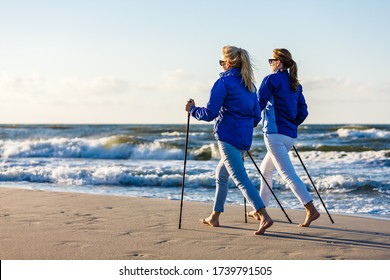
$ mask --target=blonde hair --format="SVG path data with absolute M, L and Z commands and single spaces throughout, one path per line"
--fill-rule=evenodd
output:
M 293 59 L 291 53 L 286 49 L 280 48 L 278 49 L 274 49 L 273 51 L 275 59 L 277 59 L 282 63 L 284 67 L 288 69 L 289 76 L 290 82 L 290 86 L 293 91 L 296 91 L 298 87 L 300 84 L 298 78 L 298 70 L 297 65 Z
M 225 59 L 229 62 L 231 66 L 236 68 L 240 68 L 241 72 L 242 80 L 246 88 L 251 92 L 255 92 L 255 80 L 252 67 L 251 59 L 249 53 L 244 49 L 243 49 L 228 45 L 222 48 L 222 53 Z

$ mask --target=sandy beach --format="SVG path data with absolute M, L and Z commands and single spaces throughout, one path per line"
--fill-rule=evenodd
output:
M 0 188 L 0 260 L 24 260 L 28 259 L 45 260 L 88 260 L 120 260 L 124 259 L 145 260 L 209 260 L 216 259 L 243 260 L 247 259 L 292 260 L 325 260 L 330 259 L 345 260 L 390 260 L 390 221 L 377 219 L 331 214 L 336 224 L 331 224 L 326 212 L 309 228 L 298 228 L 298 223 L 303 222 L 305 212 L 285 209 L 294 223 L 289 225 L 281 209 L 267 209 L 276 223 L 262 236 L 254 236 L 253 232 L 259 226 L 255 220 L 249 219 L 245 224 L 243 206 L 227 206 L 225 212 L 221 217 L 221 227 L 214 228 L 200 224 L 197 219 L 207 217 L 213 205 L 205 203 L 184 202 L 182 225 L 182 229 L 178 229 L 180 201 L 72 193 L 53 192 L 10 188 Z

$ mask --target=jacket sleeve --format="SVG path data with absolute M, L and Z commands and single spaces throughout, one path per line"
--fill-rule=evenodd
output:
M 261 119 L 261 115 L 260 106 L 258 101 L 257 94 L 255 95 L 256 101 L 255 99 L 254 114 L 254 127 L 256 127 L 259 123 Z
M 227 91 L 222 79 L 218 79 L 211 90 L 210 97 L 209 101 L 206 107 L 193 107 L 191 110 L 191 115 L 198 120 L 209 121 L 211 121 L 215 119 L 219 114 L 219 112 L 223 104 L 225 98 L 227 94 Z
M 307 118 L 308 114 L 308 110 L 306 102 L 304 96 L 301 91 L 299 94 L 298 99 L 298 103 L 296 120 L 295 120 L 297 125 L 299 125 Z
M 259 88 L 259 101 L 260 109 L 262 112 L 265 108 L 269 100 L 271 99 L 272 95 L 273 87 L 271 81 L 271 75 L 265 77 L 262 82 Z

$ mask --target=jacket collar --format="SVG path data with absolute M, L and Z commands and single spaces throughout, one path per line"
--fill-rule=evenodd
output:
M 220 77 L 233 76 L 238 76 L 242 73 L 241 72 L 239 68 L 233 68 L 229 69 L 224 72 L 220 73 Z

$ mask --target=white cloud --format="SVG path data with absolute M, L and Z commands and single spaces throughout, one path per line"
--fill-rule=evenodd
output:
M 377 97 L 381 96 L 383 98 L 390 100 L 389 95 L 382 94 L 390 92 L 390 83 L 384 84 L 378 82 L 378 84 L 369 84 L 368 82 L 358 81 L 348 78 L 337 78 L 328 76 L 326 77 L 310 77 L 300 80 L 304 88 L 304 95 L 313 99 L 313 100 L 328 101 L 364 102 L 371 101 Z
M 380 84 L 378 88 L 378 92 L 384 94 L 386 94 L 386 96 L 389 96 L 390 92 L 390 82 L 387 82 Z
M 315 77 L 310 77 L 303 80 L 302 83 L 305 87 L 305 89 L 314 90 L 335 89 L 344 89 L 344 90 L 350 87 L 352 83 L 350 79 L 343 78 L 327 77 L 322 77 L 319 76 Z
M 191 76 L 182 69 L 176 69 L 176 70 L 164 72 L 162 75 L 163 80 L 170 83 L 174 83 L 178 82 L 191 78 Z
M 11 76 L 4 73 L 0 75 L 0 98 L 3 103 L 15 103 L 19 102 L 36 104 L 37 103 L 57 105 L 55 104 L 72 104 L 76 103 L 93 104 L 112 103 L 121 102 L 114 100 L 119 100 L 144 91 L 150 90 L 151 86 L 135 85 L 131 85 L 129 81 L 122 80 L 111 77 L 98 77 L 90 80 L 72 79 L 50 79 L 37 74 L 26 76 Z
M 120 94 L 127 93 L 130 89 L 130 85 L 128 81 L 119 80 L 112 77 L 98 77 L 91 80 L 63 80 L 62 83 L 66 91 L 75 92 L 82 95 L 89 96 L 119 95 Z
M 52 104 L 62 103 L 65 104 L 79 103 L 92 104 L 110 103 L 122 102 L 127 99 L 137 100 L 150 96 L 154 98 L 163 95 L 175 96 L 183 94 L 201 96 L 207 96 L 214 81 L 199 82 L 187 72 L 181 69 L 171 71 L 162 73 L 159 77 L 151 78 L 148 84 L 138 83 L 112 77 L 98 77 L 86 80 L 80 79 L 56 79 L 48 78 L 38 74 L 33 74 L 25 76 L 14 76 L 4 73 L 0 74 L 0 99 L 4 102 L 26 102 Z
M 19 99 L 30 98 L 36 98 L 42 96 L 46 94 L 47 86 L 48 81 L 43 76 L 36 74 L 25 76 L 11 76 L 3 72 L 0 76 L 0 88 L 1 94 L 0 96 L 3 100 L 11 98 Z
M 203 77 L 195 77 L 182 68 L 176 70 L 164 72 L 149 79 L 149 83 L 144 83 L 116 78 L 111 76 L 88 79 L 57 79 L 49 78 L 39 74 L 34 74 L 23 76 L 14 76 L 4 73 L 0 74 L 0 100 L 3 106 L 0 116 L 0 122 L 19 122 L 70 123 L 74 122 L 83 123 L 173 123 L 182 121 L 185 117 L 184 106 L 187 98 L 194 98 L 198 106 L 206 106 L 211 88 L 215 80 Z M 355 81 L 351 79 L 328 77 L 309 77 L 302 80 L 305 96 L 308 102 L 310 114 L 308 121 L 325 123 L 336 122 L 352 122 L 356 119 L 360 119 L 364 122 L 389 122 L 389 118 L 386 107 L 390 100 L 390 82 L 371 85 L 362 81 Z
M 0 100 L 5 108 L 0 113 L 0 122 L 35 123 L 71 122 L 85 123 L 119 123 L 124 122 L 129 123 L 156 122 L 175 122 L 175 119 L 181 118 L 185 102 L 188 97 L 195 97 L 199 101 L 198 95 L 207 98 L 210 87 L 208 83 L 203 84 L 196 81 L 182 69 L 166 72 L 152 79 L 147 85 L 113 77 L 98 77 L 91 79 L 55 79 L 36 74 L 24 76 L 13 76 L 4 73 L 0 75 Z
M 304 94 L 309 106 L 309 115 L 308 122 L 321 123 L 389 123 L 390 119 L 390 115 L 387 107 L 390 101 L 390 83 L 384 83 L 370 84 L 365 81 L 358 81 L 345 78 L 323 77 L 310 77 L 301 81 L 304 88 Z

